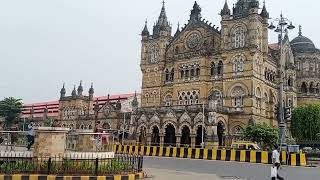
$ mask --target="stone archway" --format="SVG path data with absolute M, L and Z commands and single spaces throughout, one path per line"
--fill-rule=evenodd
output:
M 158 126 L 154 126 L 152 129 L 152 131 L 151 144 L 154 146 L 156 146 L 160 144 L 160 138 L 159 134 L 160 132 Z
M 176 141 L 175 128 L 172 124 L 168 124 L 165 128 L 165 132 L 164 143 L 165 146 L 171 145 L 175 146 L 176 145 Z
M 224 146 L 225 144 L 224 140 L 225 126 L 223 122 L 221 121 L 219 121 L 218 124 L 217 128 L 217 132 L 218 138 L 219 146 Z
M 190 129 L 189 128 L 186 124 L 185 127 L 184 125 L 181 131 L 182 136 L 181 137 L 181 143 L 182 147 L 184 145 L 191 145 Z
M 202 125 L 198 125 L 200 126 L 197 126 L 196 137 L 196 141 L 195 143 L 196 147 L 202 146 L 201 145 L 202 141 L 202 137 L 203 135 L 203 140 L 205 143 L 206 136 L 206 132 L 205 127 L 204 129 Z M 203 133 L 201 132 L 204 131 Z

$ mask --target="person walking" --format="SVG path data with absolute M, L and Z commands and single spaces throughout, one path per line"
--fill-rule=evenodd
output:
M 35 132 L 34 128 L 34 124 L 32 121 L 28 126 L 27 137 L 28 143 L 27 148 L 29 152 L 31 148 L 31 147 L 34 143 Z
M 284 178 L 283 178 L 279 175 L 278 171 L 281 165 L 280 160 L 280 154 L 278 150 L 278 145 L 274 145 L 274 150 L 272 152 L 272 159 L 273 167 L 276 167 L 277 171 L 276 177 L 272 177 L 272 180 L 276 180 L 276 179 L 280 180 L 284 180 Z

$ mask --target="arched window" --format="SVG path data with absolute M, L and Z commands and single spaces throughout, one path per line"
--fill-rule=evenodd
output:
M 288 81 L 288 86 L 291 87 L 293 86 L 293 80 L 292 76 L 289 76 Z
M 214 91 L 213 91 L 210 95 L 208 99 L 209 99 L 209 108 L 214 108 L 221 107 L 223 103 L 222 102 L 222 93 L 220 91 L 216 90 Z
M 167 95 L 165 98 L 165 106 L 172 106 L 172 96 L 171 95 Z
M 200 75 L 200 69 L 197 65 L 196 70 L 196 77 L 199 77 Z
M 180 70 L 180 77 L 181 79 L 184 78 L 184 74 L 185 74 L 184 70 Z
M 256 104 L 257 112 L 260 112 L 261 106 L 261 91 L 259 87 L 257 87 L 256 90 Z
M 192 69 L 190 71 L 190 77 L 194 77 L 195 75 L 195 70 L 192 66 Z
M 238 55 L 234 57 L 233 62 L 233 69 L 234 73 L 238 73 L 243 72 L 244 68 L 244 64 L 245 58 L 243 55 Z
M 241 27 L 236 27 L 233 31 L 232 38 L 233 36 L 232 42 L 233 40 L 233 48 L 241 48 L 245 46 L 245 41 L 246 33 L 244 28 L 240 26 Z
M 234 87 L 231 94 L 233 101 L 234 108 L 235 107 L 243 107 L 243 101 L 245 94 L 245 92 L 242 87 L 238 86 Z
M 218 75 L 223 75 L 223 62 L 221 61 L 219 61 L 217 70 L 218 72 L 217 71 Z
M 313 82 L 310 83 L 309 92 L 311 93 L 315 93 L 314 84 Z
M 320 85 L 319 83 L 317 83 L 316 88 L 316 94 L 319 94 L 320 89 L 319 91 Z
M 305 82 L 303 82 L 301 86 L 301 92 L 303 93 L 307 93 L 307 86 Z
M 173 82 L 174 80 L 174 68 L 172 68 L 170 76 L 170 81 Z
M 169 82 L 170 80 L 170 74 L 168 69 L 166 69 L 165 72 L 165 82 Z
M 215 67 L 216 69 L 215 64 L 213 61 L 211 64 L 211 68 L 210 66 L 211 70 L 211 76 L 214 76 L 215 74 Z

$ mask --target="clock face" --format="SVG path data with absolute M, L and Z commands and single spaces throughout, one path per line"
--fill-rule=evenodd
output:
M 149 59 L 150 63 L 157 63 L 159 60 L 160 50 L 159 45 L 155 43 L 156 44 L 151 44 L 149 47 Z
M 188 48 L 193 49 L 199 46 L 201 42 L 201 36 L 197 33 L 192 33 L 187 39 L 187 44 Z
M 107 117 L 110 115 L 111 111 L 111 110 L 110 106 L 105 106 L 103 110 L 104 115 Z

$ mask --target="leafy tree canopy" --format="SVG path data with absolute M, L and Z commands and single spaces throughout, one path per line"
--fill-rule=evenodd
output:
M 277 128 L 274 128 L 269 126 L 265 124 L 257 124 L 253 125 L 249 125 L 244 131 L 244 135 L 246 139 L 250 140 L 259 144 L 264 148 L 268 147 L 272 147 L 273 145 L 277 144 L 278 136 L 279 133 Z
M 11 97 L 7 98 L 4 98 L 4 99 L 0 101 L 0 116 L 4 117 L 5 119 L 6 126 L 8 127 L 17 120 L 19 116 L 22 111 L 23 104 L 21 100 L 22 99 L 18 99 Z
M 320 133 L 320 105 L 318 104 L 313 104 L 311 105 L 307 105 L 301 106 L 295 109 L 292 114 L 291 125 L 291 132 L 294 138 L 301 140 L 306 139 L 315 139 L 319 137 Z

